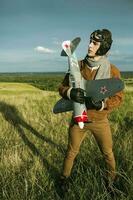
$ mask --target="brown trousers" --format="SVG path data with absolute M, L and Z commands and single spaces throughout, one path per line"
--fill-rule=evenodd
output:
M 80 129 L 78 125 L 74 124 L 75 125 L 70 126 L 69 133 L 69 137 L 67 153 L 64 161 L 63 170 L 63 175 L 67 177 L 69 177 L 70 176 L 73 165 L 74 160 L 79 151 L 80 147 L 80 146 L 86 135 L 88 130 L 92 133 L 105 159 L 105 161 L 107 165 L 108 177 L 112 179 L 116 178 L 115 177 L 115 162 L 114 155 L 112 149 L 112 136 L 108 119 L 107 118 L 103 119 L 103 120 L 91 123 L 87 123 L 83 129 Z

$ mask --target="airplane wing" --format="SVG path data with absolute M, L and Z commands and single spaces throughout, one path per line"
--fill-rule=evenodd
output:
M 124 89 L 124 83 L 121 79 L 115 78 L 112 78 L 108 79 L 104 79 L 92 80 L 86 81 L 85 85 L 86 91 L 86 97 L 90 97 L 95 101 L 99 101 L 105 99 L 105 98 L 113 96 L 118 92 Z
M 65 112 L 72 111 L 73 109 L 73 101 L 64 99 L 65 98 L 60 98 L 62 99 L 58 100 L 54 106 L 53 111 L 54 114 Z
M 118 92 L 124 89 L 124 82 L 120 79 L 114 78 L 110 78 L 112 79 L 106 79 L 92 80 L 86 81 L 86 98 L 89 97 L 90 97 L 95 101 L 99 101 L 105 99 L 105 98 L 113 96 Z M 57 114 L 58 113 L 66 112 L 74 110 L 73 109 L 73 101 L 71 100 L 67 100 L 63 98 L 62 98 L 54 105 L 53 112 L 53 113 Z

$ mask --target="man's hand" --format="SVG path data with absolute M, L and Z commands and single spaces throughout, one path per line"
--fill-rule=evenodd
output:
M 88 109 L 102 110 L 104 107 L 104 102 L 102 101 L 95 101 L 91 99 L 93 98 L 89 97 L 86 97 L 85 102 L 87 110 Z
M 83 104 L 85 101 L 84 90 L 80 88 L 72 88 L 70 92 L 70 97 L 73 101 Z

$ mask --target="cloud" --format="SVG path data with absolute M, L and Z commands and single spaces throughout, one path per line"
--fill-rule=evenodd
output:
M 34 50 L 40 53 L 54 53 L 55 51 L 51 49 L 40 46 L 38 46 L 34 48 Z

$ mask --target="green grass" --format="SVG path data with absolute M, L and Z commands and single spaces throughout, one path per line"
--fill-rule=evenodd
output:
M 0 83 L 0 165 L 0 200 L 58 200 L 60 199 L 56 192 L 56 188 L 55 186 L 56 180 L 61 171 L 64 157 L 67 145 L 67 133 L 69 121 L 70 121 L 71 113 L 66 113 L 55 115 L 52 112 L 53 105 L 61 97 L 55 92 L 42 91 L 28 84 L 6 83 Z M 106 191 L 101 177 L 104 173 L 104 162 L 101 154 L 92 136 L 89 134 L 81 147 L 80 153 L 77 157 L 72 174 L 72 181 L 66 200 L 109 200 L 111 199 L 109 195 Z M 116 159 L 118 172 L 120 179 L 118 185 L 121 190 L 127 195 L 124 197 L 123 193 L 119 193 L 118 200 L 132 200 L 133 194 L 133 161 L 132 157 L 133 151 L 133 92 L 126 89 L 125 101 L 120 109 L 114 111 L 110 117 L 114 143 L 114 151 Z
M 31 85 L 24 83 L 7 83 L 3 82 L 1 83 L 0 84 L 0 94 L 5 94 L 7 95 L 12 94 L 16 95 L 14 94 L 18 95 L 19 94 L 34 93 L 38 93 L 40 92 L 39 89 L 38 89 L 35 87 Z

